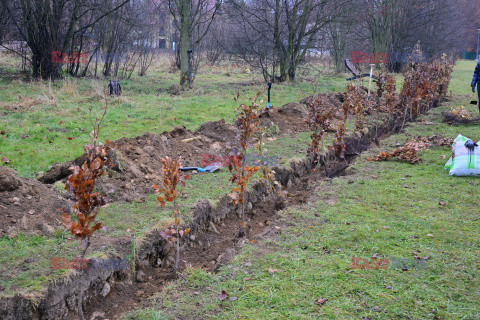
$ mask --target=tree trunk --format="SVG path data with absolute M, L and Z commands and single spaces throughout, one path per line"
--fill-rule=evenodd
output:
M 189 61 L 188 50 L 190 46 L 190 34 L 189 30 L 182 30 L 180 48 L 180 85 L 184 87 L 188 86 L 190 82 L 189 65 Z
M 296 81 L 295 80 L 296 72 L 296 67 L 294 63 L 292 63 L 289 65 L 288 72 L 288 80 L 292 82 Z
M 33 78 L 41 78 L 46 80 L 51 79 L 55 79 L 59 77 L 61 63 L 57 63 L 52 61 L 51 53 L 47 51 L 48 52 L 34 52 L 32 55 L 32 73 Z
M 191 12 L 191 1 L 182 1 L 182 5 L 180 14 L 181 18 L 180 43 L 180 84 L 183 88 L 189 86 L 191 74 L 189 72 L 189 56 L 188 51 L 191 45 L 191 37 L 192 37 L 190 12 Z
M 335 62 L 335 70 L 337 74 L 345 71 L 345 65 L 344 60 L 346 57 L 345 47 L 346 49 L 347 35 L 351 25 L 339 23 L 334 23 L 330 28 L 330 35 L 331 37 L 333 54 Z
M 280 16 L 281 4 L 280 0 L 275 0 L 274 27 L 274 41 L 275 45 L 274 49 L 275 53 L 278 57 L 279 67 L 279 76 L 271 75 L 279 82 L 284 82 L 286 79 L 286 74 L 285 69 L 286 71 L 285 55 L 283 51 L 281 36 L 280 23 Z

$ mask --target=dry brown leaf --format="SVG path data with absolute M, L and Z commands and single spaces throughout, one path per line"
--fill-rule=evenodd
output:
M 317 305 L 321 305 L 325 304 L 328 300 L 328 298 L 323 298 L 316 300 L 314 303 Z

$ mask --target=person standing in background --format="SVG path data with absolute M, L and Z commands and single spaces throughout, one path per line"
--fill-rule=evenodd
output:
M 478 101 L 477 104 L 479 107 L 479 113 L 480 111 L 480 61 L 479 61 L 476 66 L 474 72 L 472 82 L 471 81 L 472 92 L 475 93 L 475 86 L 477 86 L 477 92 L 479 100 L 476 101 Z

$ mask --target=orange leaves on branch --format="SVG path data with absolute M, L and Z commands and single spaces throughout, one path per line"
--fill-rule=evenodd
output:
M 250 179 L 261 167 L 257 166 L 253 167 L 244 164 L 243 158 L 243 154 L 239 154 L 241 155 L 230 156 L 229 169 L 232 175 L 229 179 L 229 181 L 236 185 L 232 190 L 231 194 L 229 195 L 232 199 L 233 204 L 236 205 L 244 202 L 244 194 L 246 190 L 247 185 Z
M 82 213 L 77 214 L 78 222 L 71 222 L 71 214 L 62 214 L 62 219 L 64 220 L 63 224 L 66 229 L 70 231 L 71 234 L 78 238 L 83 239 L 92 235 L 94 231 L 101 229 L 101 223 L 97 223 L 92 227 L 90 229 L 90 224 L 94 222 L 97 214 L 90 214 L 89 216 L 85 217 Z
M 180 247 L 178 238 L 182 237 L 190 232 L 190 229 L 180 230 L 181 218 L 181 213 L 177 200 L 185 187 L 185 182 L 183 182 L 191 177 L 188 174 L 184 176 L 182 171 L 179 169 L 182 167 L 181 160 L 181 156 L 177 161 L 167 156 L 167 157 L 161 159 L 162 166 L 161 171 L 161 176 L 162 182 L 161 187 L 154 183 L 153 187 L 158 195 L 157 199 L 162 208 L 165 206 L 166 202 L 173 202 L 174 206 L 173 214 L 174 220 L 174 225 L 176 229 L 170 227 L 161 232 L 160 236 L 168 241 L 172 241 L 176 243 L 176 250 L 175 269 L 178 269 Z
M 172 240 L 175 239 L 175 241 L 177 236 L 182 237 L 183 237 L 189 234 L 190 230 L 190 228 L 186 228 L 185 230 L 179 230 L 178 235 L 176 229 L 172 228 L 167 228 L 160 233 L 160 236 L 164 239 L 168 240 L 172 238 Z
M 87 160 L 83 163 L 81 167 L 77 166 L 71 167 L 72 174 L 65 185 L 65 189 L 72 191 L 75 196 L 75 202 L 72 208 L 74 213 L 77 218 L 77 222 L 72 222 L 71 216 L 68 212 L 64 211 L 62 217 L 64 221 L 63 224 L 75 237 L 83 239 L 90 237 L 94 231 L 101 229 L 101 223 L 94 223 L 100 207 L 105 204 L 103 197 L 98 192 L 94 192 L 95 184 L 98 178 L 105 174 L 105 167 L 112 164 L 107 157 L 107 152 L 112 147 L 110 141 L 107 141 L 105 145 L 101 144 L 86 144 L 85 149 Z
M 252 99 L 252 103 L 248 106 L 244 104 L 240 104 L 240 111 L 237 115 L 237 119 L 236 124 L 240 132 L 238 138 L 242 151 L 238 154 L 230 156 L 229 170 L 233 175 L 228 179 L 234 186 L 230 195 L 231 198 L 234 205 L 242 204 L 241 213 L 242 224 L 245 224 L 244 203 L 244 197 L 247 186 L 250 179 L 260 168 L 259 166 L 249 167 L 244 160 L 244 156 L 246 153 L 248 142 L 254 132 L 258 132 L 260 123 L 258 116 L 258 111 L 259 105 L 255 102 L 261 93 L 259 91 L 256 96 Z M 239 229 L 239 237 L 243 237 L 245 234 L 243 227 Z
M 363 104 L 359 103 L 361 99 L 359 90 L 353 84 L 349 83 L 347 86 L 345 94 L 345 99 L 342 105 L 343 115 L 342 119 L 337 122 L 336 127 L 334 147 L 335 155 L 343 159 L 345 157 L 344 154 L 346 148 L 344 143 L 344 139 L 346 132 L 346 123 L 348 118 L 348 114 L 350 110 L 352 110 L 357 113 L 357 112 L 364 113 Z M 362 127 L 363 125 L 363 119 L 362 121 Z M 362 114 L 362 119 L 364 117 Z
M 259 106 L 256 102 L 256 100 L 260 94 L 260 91 L 252 101 L 252 103 L 248 106 L 244 104 L 240 104 L 240 111 L 237 117 L 236 123 L 240 133 L 239 141 L 243 151 L 245 151 L 247 148 L 248 139 L 252 136 L 251 135 L 259 130 L 260 121 L 258 117 L 258 110 Z
M 181 156 L 177 162 L 168 156 L 161 159 L 162 166 L 161 171 L 162 183 L 161 187 L 154 183 L 153 187 L 157 194 L 161 194 L 164 196 L 157 196 L 157 200 L 162 207 L 164 207 L 166 202 L 172 202 L 178 198 L 182 192 L 185 187 L 185 182 L 183 182 L 191 177 L 188 174 L 184 176 L 180 169 L 182 165 L 181 162 Z M 180 185 L 182 189 L 178 189 L 178 185 Z
M 389 113 L 390 115 L 394 115 L 398 113 L 397 104 L 396 81 L 393 75 L 385 72 L 381 72 L 378 77 L 380 79 L 376 83 L 378 87 L 377 90 L 377 96 L 380 110 Z
M 337 125 L 337 129 L 335 133 L 335 140 L 334 147 L 335 155 L 343 159 L 346 148 L 345 144 L 344 143 L 344 138 L 346 131 L 346 120 L 345 122 L 341 122 Z
M 311 141 L 307 150 L 307 154 L 315 154 L 319 152 L 319 148 L 321 144 L 324 137 L 331 126 L 333 117 L 334 117 L 336 111 L 330 104 L 326 102 L 324 96 L 318 95 L 307 102 L 308 114 L 307 124 L 314 132 L 310 135 Z
M 413 59 L 404 75 L 403 87 L 397 96 L 395 78 L 390 74 L 382 72 L 378 75 L 380 81 L 378 81 L 377 97 L 379 105 L 379 111 L 388 112 L 390 120 L 401 115 L 405 120 L 408 115 L 411 120 L 420 113 L 425 111 L 432 107 L 436 98 L 443 98 L 446 94 L 454 64 L 453 59 L 447 59 L 445 54 L 441 59 L 436 59 L 429 63 L 419 63 L 417 59 Z M 418 44 L 413 53 L 421 57 L 421 51 Z
M 399 107 L 402 108 L 405 116 L 408 112 L 411 119 L 421 112 L 429 108 L 435 97 L 444 97 L 450 80 L 453 67 L 453 62 L 448 60 L 445 55 L 440 59 L 435 60 L 430 63 L 411 63 L 409 70 L 405 74 L 404 83 L 399 98 Z
M 347 86 L 345 93 L 345 99 L 343 105 L 342 105 L 344 113 L 343 122 L 345 122 L 349 111 L 353 112 L 355 115 L 355 131 L 363 129 L 365 120 L 365 99 L 360 91 L 358 86 L 355 86 L 350 82 Z

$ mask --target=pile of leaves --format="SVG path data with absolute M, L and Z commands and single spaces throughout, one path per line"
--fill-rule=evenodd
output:
M 472 113 L 466 110 L 464 106 L 459 106 L 457 107 L 451 107 L 450 109 L 450 113 L 462 119 L 466 119 L 471 120 L 473 117 Z
M 417 151 L 415 148 L 415 144 L 416 143 L 412 141 L 403 147 L 400 147 L 392 151 L 388 152 L 380 152 L 376 157 L 367 159 L 369 161 L 385 161 L 389 159 L 389 158 L 393 158 L 398 160 L 402 162 L 406 162 L 411 164 L 415 164 L 421 161 L 417 156 Z M 413 146 L 412 143 L 413 142 Z
M 388 152 L 380 152 L 376 157 L 367 159 L 369 161 L 385 161 L 392 158 L 405 163 L 416 164 L 422 161 L 417 155 L 419 151 L 424 150 L 432 146 L 438 146 L 442 147 L 446 146 L 450 146 L 454 143 L 452 138 L 447 138 L 441 135 L 435 135 L 431 137 L 421 136 L 412 138 L 411 141 L 407 142 L 404 146 Z
M 444 112 L 442 113 L 443 119 L 444 122 L 452 124 L 468 124 L 473 123 L 479 121 L 479 118 L 475 118 L 473 114 L 470 112 L 466 110 L 464 106 L 458 106 L 456 107 L 451 107 L 449 112 Z
M 417 137 L 417 139 L 421 139 L 432 146 L 436 146 L 441 147 L 450 146 L 453 144 L 454 140 L 453 138 L 446 138 L 445 136 L 441 135 L 434 135 L 430 137 Z

